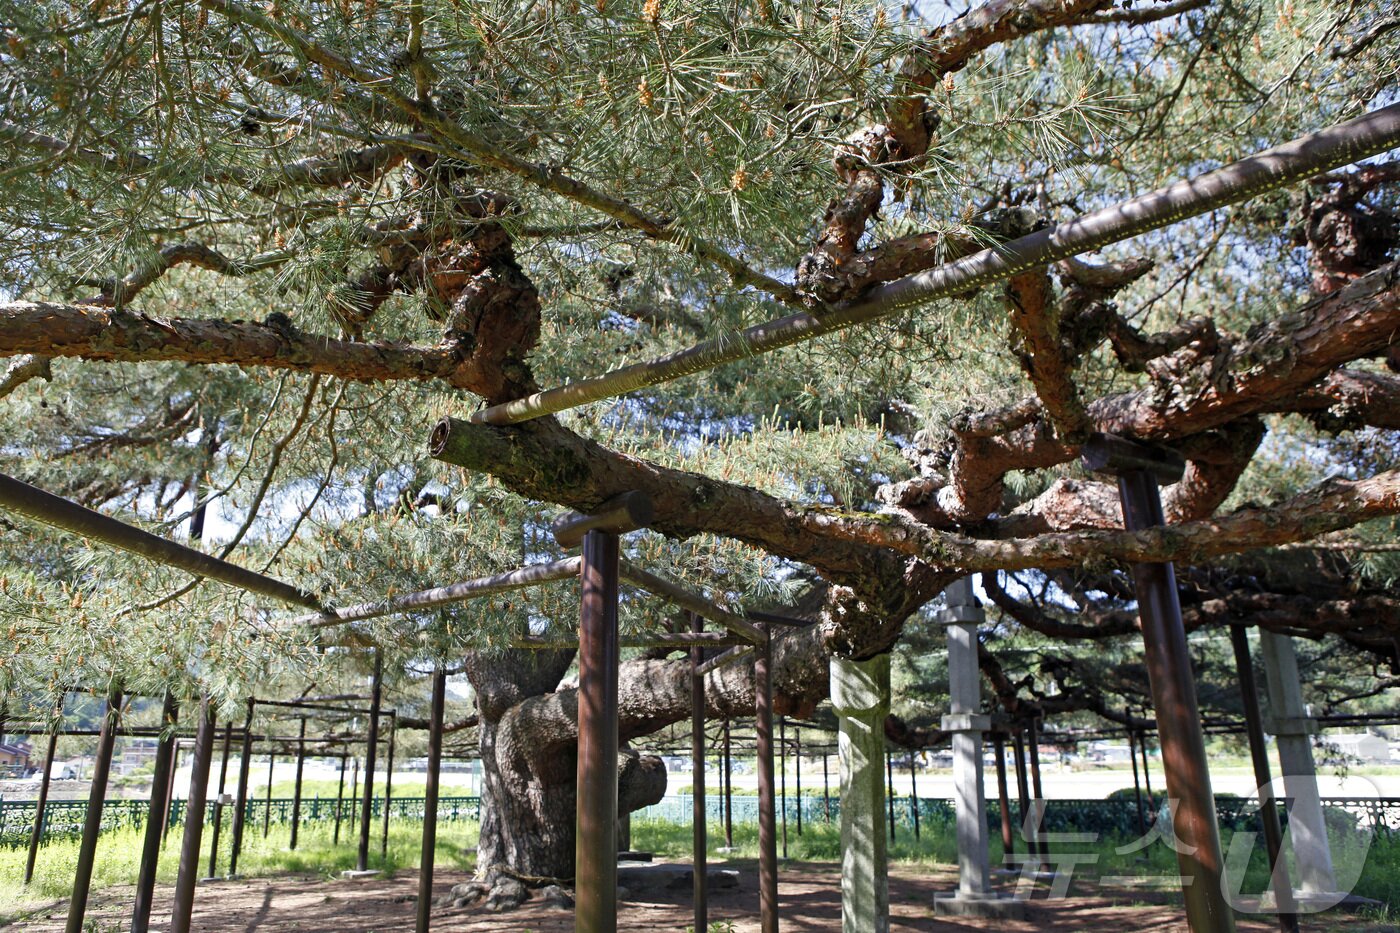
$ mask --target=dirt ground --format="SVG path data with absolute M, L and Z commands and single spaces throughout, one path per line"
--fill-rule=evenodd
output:
M 197 893 L 193 926 L 195 931 L 252 931 L 312 933 L 385 933 L 413 928 L 417 879 L 413 873 L 401 872 L 396 877 L 354 881 L 302 875 L 202 884 Z M 901 866 L 891 873 L 892 932 L 947 933 L 976 930 L 997 930 L 1012 933 L 1122 933 L 1128 931 L 1187 933 L 1181 910 L 1164 893 L 1125 888 L 1095 890 L 1060 900 L 1048 900 L 1043 883 L 1028 904 L 1027 919 L 1016 922 L 933 917 L 932 895 L 953 888 L 951 871 L 920 872 Z M 781 928 L 792 932 L 840 930 L 840 867 L 821 863 L 785 863 L 780 878 Z M 572 933 L 573 911 L 528 903 L 517 910 L 499 915 L 476 908 L 434 907 L 432 929 L 462 933 Z M 624 902 L 619 914 L 619 929 L 684 930 L 694 922 L 690 891 L 684 888 L 647 894 Z M 732 922 L 732 933 L 758 933 L 755 864 L 741 861 L 719 866 L 739 869 L 740 885 L 712 893 L 709 920 Z M 132 888 L 111 888 L 94 897 L 87 913 L 89 928 L 102 933 L 128 928 Z M 1313 933 L 1400 933 L 1400 927 L 1342 913 L 1309 919 L 1304 927 Z M 67 903 L 58 903 L 12 926 L 26 933 L 55 933 L 62 930 Z M 167 931 L 172 888 L 161 886 L 151 930 Z M 457 872 L 440 872 L 433 891 L 438 897 L 470 876 Z M 1272 933 L 1278 927 L 1267 918 L 1241 921 L 1240 933 Z M 1001 883 L 1008 892 L 1015 882 L 1011 879 Z

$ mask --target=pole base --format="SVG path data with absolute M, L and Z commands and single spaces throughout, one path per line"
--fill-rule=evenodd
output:
M 383 873 L 379 870 L 346 870 L 341 872 L 341 878 L 348 880 L 361 880 L 378 877 Z
M 1026 914 L 1025 902 L 1005 894 L 991 892 L 979 895 L 969 895 L 958 892 L 952 892 L 945 894 L 936 894 L 934 898 L 934 916 L 951 916 L 1013 920 L 1025 919 Z

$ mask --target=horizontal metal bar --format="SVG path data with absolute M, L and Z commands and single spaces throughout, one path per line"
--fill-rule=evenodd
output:
M 331 626 L 400 613 L 418 611 L 504 592 L 526 588 L 548 582 L 577 576 L 581 557 L 571 557 L 562 560 L 527 566 L 511 572 L 463 581 L 447 586 L 420 591 L 375 602 L 370 602 L 304 616 L 292 620 L 293 624 L 304 624 L 316 628 Z
M 0 505 L 35 520 L 137 555 L 164 564 L 247 591 L 299 606 L 320 609 L 322 604 L 315 596 L 291 585 L 148 532 L 4 474 L 0 474 Z
M 725 627 L 749 643 L 760 645 L 767 636 L 762 630 L 738 615 L 729 611 L 669 580 L 648 572 L 634 563 L 625 559 L 620 561 L 619 574 L 623 579 L 652 593 L 670 600 L 679 606 Z
M 861 298 L 837 308 L 801 312 L 703 342 L 659 358 L 638 363 L 474 412 L 469 418 L 472 423 L 502 425 L 529 420 L 641 389 L 892 315 L 900 310 L 990 285 L 1028 269 L 1043 266 L 1242 201 L 1400 146 L 1400 104 L 1392 104 L 1345 123 L 1336 125 L 1203 174 L 876 288 Z
M 753 645 L 745 645 L 730 650 L 705 661 L 695 669 L 700 676 L 704 676 L 746 656 L 752 651 Z
M 753 610 L 745 610 L 745 617 L 754 621 L 792 627 L 805 627 L 816 624 L 816 620 L 795 617 L 769 612 Z

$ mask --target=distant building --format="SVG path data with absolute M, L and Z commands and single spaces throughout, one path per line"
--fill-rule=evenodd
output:
M 18 742 L 12 743 L 0 742 L 0 769 L 7 773 L 27 773 L 30 768 L 30 757 L 32 749 L 28 743 Z
M 1388 762 L 1390 758 L 1389 742 L 1383 737 L 1369 732 L 1354 733 L 1326 734 L 1319 737 L 1318 741 L 1329 757 L 1335 757 L 1347 761 L 1370 763 Z
M 120 757 L 117 764 L 117 773 L 126 774 L 154 761 L 157 755 L 159 744 L 158 739 L 133 738 L 124 740 L 121 748 Z

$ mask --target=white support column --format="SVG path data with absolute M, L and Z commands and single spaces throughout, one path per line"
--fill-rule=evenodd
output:
M 978 659 L 978 626 L 985 621 L 985 613 L 975 595 L 970 577 L 956 581 L 944 591 L 946 606 L 936 618 L 946 628 L 951 711 L 942 718 L 942 729 L 953 734 L 956 833 L 959 867 L 959 887 L 956 893 L 935 896 L 935 914 L 1010 918 L 1024 915 L 1022 902 L 999 896 L 990 889 L 988 826 L 986 816 L 983 735 L 990 727 L 990 717 L 981 713 L 980 670 Z
M 889 933 L 889 904 L 885 818 L 884 753 L 884 723 L 890 703 L 890 655 L 886 653 L 861 662 L 832 657 L 830 671 L 832 701 L 839 723 L 839 755 L 841 790 L 840 820 L 842 848 L 842 933 Z
M 1288 808 L 1288 831 L 1297 864 L 1302 899 L 1335 897 L 1336 886 L 1324 815 L 1317 784 L 1311 735 L 1317 731 L 1316 724 L 1306 713 L 1292 637 L 1261 630 L 1260 634 L 1271 717 L 1265 726 L 1276 738 L 1285 793 L 1291 802 Z

